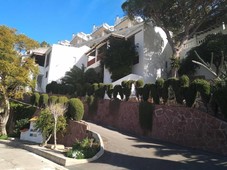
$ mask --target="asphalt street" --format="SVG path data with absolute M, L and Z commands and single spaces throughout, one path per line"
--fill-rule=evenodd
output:
M 103 139 L 105 148 L 105 151 L 102 157 L 95 161 L 90 163 L 71 166 L 66 167 L 70 169 L 85 170 L 91 169 L 92 170 L 227 170 L 227 157 L 222 156 L 206 152 L 196 150 L 167 143 L 158 141 L 153 139 L 143 138 L 138 137 L 127 134 L 122 133 L 112 129 L 103 127 L 95 124 L 89 123 L 90 129 L 99 133 Z

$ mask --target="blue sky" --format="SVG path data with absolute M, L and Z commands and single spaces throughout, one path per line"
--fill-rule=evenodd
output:
M 83 32 L 87 33 L 91 33 L 93 25 L 98 26 L 105 22 L 109 24 L 109 25 L 113 25 L 116 16 L 122 17 L 124 14 L 121 8 L 121 4 L 126 0 L 5 0 L 0 2 L 0 25 L 5 25 L 9 27 L 16 28 L 20 34 L 22 33 L 40 42 L 45 41 L 51 44 L 56 43 L 61 40 L 71 40 L 73 33 Z

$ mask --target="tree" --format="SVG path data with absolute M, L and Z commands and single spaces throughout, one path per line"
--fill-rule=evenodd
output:
M 227 39 L 227 35 L 226 35 L 219 33 L 220 34 L 215 34 L 209 35 L 206 37 L 204 42 L 200 45 L 196 47 L 191 49 L 187 54 L 187 56 L 182 62 L 179 71 L 178 71 L 180 75 L 186 74 L 189 75 L 193 75 L 195 72 L 196 68 L 200 66 L 192 62 L 192 60 L 198 61 L 200 62 L 195 52 L 195 50 L 200 57 L 201 57 L 204 62 L 208 63 L 209 67 L 214 66 L 215 66 L 215 71 L 217 75 L 220 75 L 220 69 L 223 69 L 223 65 L 226 60 L 227 62 L 227 55 L 226 57 L 227 51 L 227 43 L 226 45 Z
M 127 15 L 132 19 L 137 16 L 141 16 L 145 21 L 152 21 L 155 25 L 160 27 L 163 29 L 167 36 L 168 41 L 172 49 L 173 53 L 173 63 L 175 63 L 174 61 L 175 59 L 177 63 L 184 45 L 188 40 L 190 38 L 194 36 L 197 31 L 201 28 L 208 27 L 208 22 L 210 25 L 211 21 L 212 21 L 224 18 L 227 11 L 227 5 L 226 0 L 167 0 L 127 0 L 122 4 L 122 8 Z M 179 65 L 173 64 L 173 66 L 177 66 Z
M 107 68 L 110 71 L 112 80 L 115 81 L 131 73 L 133 63 L 138 55 L 135 48 L 134 44 L 128 39 L 128 40 L 116 38 L 114 38 L 113 37 L 109 39 L 109 46 L 106 51 L 104 56 L 106 56 L 101 59 L 101 64 Z
M 5 26 L 0 26 L 0 92 L 2 96 L 1 105 L 2 109 L 0 115 L 0 135 L 7 135 L 6 128 L 6 124 L 8 120 L 10 112 L 9 98 L 11 97 L 15 98 L 19 98 L 23 97 L 23 93 L 26 91 L 26 87 L 34 88 L 36 83 L 36 77 L 38 72 L 38 68 L 35 65 L 34 59 L 23 57 L 22 56 L 23 53 L 32 48 L 40 46 L 37 42 L 31 39 L 24 35 L 17 34 L 16 30 Z
M 37 129 L 41 131 L 45 139 L 44 144 L 45 146 L 52 136 L 53 134 L 54 136 L 54 140 L 55 148 L 57 143 L 56 140 L 56 134 L 57 132 L 65 130 L 66 126 L 66 120 L 64 116 L 63 115 L 66 110 L 66 109 L 65 105 L 61 104 L 50 104 L 47 108 L 42 110 L 36 122 L 35 127 Z
M 57 140 L 57 136 L 56 138 L 57 130 L 57 124 L 59 116 L 63 116 L 66 111 L 66 106 L 60 103 L 55 104 L 51 103 L 48 107 L 48 108 L 52 115 L 54 119 L 54 127 L 53 131 L 54 135 L 54 147 L 56 150 Z
M 40 47 L 50 47 L 50 43 L 49 45 L 46 41 L 42 41 L 40 44 Z

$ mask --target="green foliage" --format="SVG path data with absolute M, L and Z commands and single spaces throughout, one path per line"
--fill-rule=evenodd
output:
M 90 68 L 85 72 L 84 76 L 85 78 L 85 82 L 90 83 L 90 84 L 97 83 L 101 82 L 99 74 L 96 72 L 94 68 Z
M 140 125 L 143 129 L 147 130 L 151 130 L 152 128 L 152 119 L 153 121 L 152 117 L 154 110 L 154 105 L 150 103 L 145 101 L 146 102 L 141 102 L 139 105 L 139 119 Z
M 86 159 L 91 158 L 97 154 L 100 149 L 100 145 L 99 143 L 94 141 L 94 139 L 85 138 L 81 141 L 76 141 L 71 150 L 69 150 L 66 154 L 67 157 L 75 158 L 76 159 Z
M 180 87 L 189 87 L 189 85 L 190 81 L 188 76 L 186 75 L 182 75 L 179 80 L 180 82 Z
M 227 104 L 227 88 L 226 84 L 222 85 L 218 85 L 217 83 L 216 88 L 213 94 L 212 103 L 213 101 L 216 105 L 216 108 L 218 108 L 219 107 L 221 111 L 221 113 L 225 116 L 223 117 L 227 118 L 227 106 L 226 108 Z M 217 114 L 218 110 L 216 109 L 215 110 L 214 108 L 215 114 Z
M 111 84 L 107 84 L 106 86 L 106 90 L 107 94 L 110 99 L 112 98 L 113 90 L 113 85 Z
M 165 32 L 167 36 L 168 41 L 171 45 L 175 58 L 179 58 L 179 53 L 184 44 L 189 38 L 194 36 L 200 28 L 208 28 L 207 23 L 214 23 L 211 21 L 220 20 L 224 19 L 227 11 L 226 4 L 226 0 L 218 0 L 209 1 L 205 0 L 197 1 L 191 0 L 183 1 L 173 0 L 169 1 L 161 0 L 126 0 L 122 5 L 123 10 L 132 20 L 135 17 L 141 16 L 145 21 L 151 21 L 157 26 L 161 27 Z M 173 64 L 174 68 L 176 68 L 178 64 Z M 172 37 L 170 31 L 173 35 Z
M 144 81 L 142 80 L 137 80 L 135 83 L 135 87 L 138 88 L 139 88 L 143 87 L 144 83 Z
M 35 127 L 35 128 L 40 130 L 46 139 L 48 139 L 50 135 L 52 135 L 54 132 L 54 120 L 53 116 L 48 108 L 42 110 L 36 122 Z M 62 115 L 58 117 L 56 130 L 57 132 L 61 132 L 65 130 L 66 126 L 66 120 L 64 116 Z
M 9 134 L 18 137 L 20 136 L 20 129 L 27 128 L 29 128 L 29 120 L 34 114 L 36 110 L 36 108 L 32 106 L 26 105 L 19 103 L 15 102 L 11 102 L 10 104 L 11 112 L 12 116 L 13 114 L 13 121 L 15 122 L 15 126 L 14 127 L 12 123 L 11 126 L 12 130 L 13 128 L 13 134 Z
M 16 121 L 14 131 L 14 136 L 15 136 L 19 137 L 20 135 L 20 130 L 25 128 L 29 129 L 29 127 L 30 123 L 28 118 L 23 118 L 25 119 L 20 119 Z
M 150 96 L 152 97 L 155 104 L 159 104 L 160 103 L 160 99 L 159 92 L 161 96 L 162 93 L 162 91 L 161 87 L 158 91 L 158 88 L 156 84 L 150 84 Z
M 103 99 L 105 95 L 106 87 L 103 83 L 99 83 L 98 86 L 98 88 L 95 92 L 95 97 L 97 97 L 101 99 Z
M 109 46 L 105 52 L 105 54 L 103 58 L 101 59 L 101 63 L 104 67 L 104 64 L 109 71 L 110 71 L 112 80 L 115 81 L 131 73 L 131 71 L 134 59 L 138 56 L 137 52 L 136 52 L 134 44 L 128 39 L 128 40 L 116 38 L 111 37 L 109 40 Z
M 0 138 L 0 140 L 7 140 L 8 138 L 8 136 L 6 135 L 1 135 Z
M 208 104 L 210 97 L 210 83 L 208 81 L 201 79 L 198 79 L 194 80 L 191 84 L 191 86 L 195 86 L 197 92 L 200 92 L 200 94 L 204 103 L 204 104 Z
M 59 96 L 50 96 L 48 99 L 48 103 L 50 104 L 54 104 L 57 103 L 58 97 Z
M 123 94 L 123 90 L 121 85 L 115 85 L 113 91 L 113 98 L 116 99 L 118 94 L 120 95 L 121 99 L 123 99 L 124 95 Z
M 68 109 L 67 114 L 66 112 L 68 118 L 71 119 L 78 121 L 82 120 L 84 113 L 84 106 L 81 100 L 77 98 L 71 98 L 68 103 Z
M 67 104 L 65 103 L 67 103 L 69 99 L 65 96 L 60 96 L 59 98 L 58 96 L 57 103 Z
M 143 100 L 143 101 L 147 101 L 149 99 L 150 95 L 151 88 L 151 84 L 145 84 L 143 88 L 142 96 Z
M 26 51 L 39 46 L 37 42 L 22 34 L 17 33 L 16 29 L 11 28 L 1 25 L 0 28 L 0 75 L 1 79 L 0 88 L 0 92 L 3 97 L 2 104 L 4 108 L 4 113 L 0 117 L 1 127 L 5 127 L 0 129 L 0 134 L 6 134 L 6 131 L 4 130 L 10 114 L 9 99 L 10 97 L 15 98 L 23 98 L 23 94 L 27 92 L 27 86 L 34 90 L 36 82 L 36 77 L 38 74 L 38 68 L 35 63 L 35 60 L 29 57 L 22 57 L 22 54 L 26 54 Z M 33 78 L 30 78 L 32 74 Z
M 39 106 L 44 108 L 45 107 L 47 106 L 49 97 L 48 94 L 41 94 L 40 97 L 39 102 Z
M 38 106 L 39 104 L 40 94 L 37 92 L 33 93 L 33 94 L 30 99 L 31 104 L 35 106 Z
M 220 33 L 218 34 L 212 34 L 207 36 L 202 44 L 194 48 L 193 48 L 187 53 L 187 57 L 183 60 L 182 60 L 180 68 L 178 72 L 180 75 L 185 74 L 190 76 L 194 74 L 199 65 L 192 62 L 192 60 L 198 61 L 201 62 L 196 55 L 195 52 L 196 51 L 199 55 L 205 62 L 210 64 L 212 56 L 212 52 L 213 54 L 213 60 L 212 64 L 214 65 L 216 69 L 215 71 L 218 75 L 220 72 L 221 63 L 222 57 L 222 51 L 225 55 L 227 52 L 227 47 L 226 43 L 227 39 L 227 35 L 225 35 Z M 225 57 L 224 56 L 224 61 L 227 61 L 227 58 Z

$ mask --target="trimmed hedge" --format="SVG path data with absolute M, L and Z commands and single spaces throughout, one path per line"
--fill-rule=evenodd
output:
M 71 98 L 68 103 L 68 112 L 67 110 L 66 114 L 69 119 L 72 119 L 78 121 L 82 120 L 84 113 L 84 106 L 81 100 L 77 98 Z
M 39 104 L 40 94 L 37 92 L 33 93 L 33 94 L 30 99 L 30 103 L 34 106 L 38 106 Z
M 40 97 L 39 102 L 39 106 L 42 107 L 46 107 L 47 106 L 49 97 L 48 94 L 41 94 Z
M 58 96 L 56 96 L 52 95 L 54 96 L 49 96 L 48 103 L 51 104 L 56 104 L 58 99 Z

